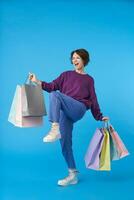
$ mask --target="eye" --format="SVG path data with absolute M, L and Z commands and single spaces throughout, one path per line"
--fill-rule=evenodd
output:
M 74 60 L 76 58 L 74 57 L 71 59 Z
M 82 58 L 77 58 L 77 61 L 80 61 L 81 59 Z
M 75 60 L 80 60 L 82 58 L 78 57 L 72 57 L 72 60 L 77 59 Z

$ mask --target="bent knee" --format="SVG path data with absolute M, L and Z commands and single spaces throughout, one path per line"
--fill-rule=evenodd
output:
M 53 91 L 49 93 L 49 96 L 50 98 L 55 97 L 57 92 L 55 91 Z

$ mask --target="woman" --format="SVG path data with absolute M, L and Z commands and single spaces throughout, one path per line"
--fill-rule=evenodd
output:
M 71 52 L 71 62 L 74 66 L 75 70 L 66 71 L 62 73 L 58 78 L 49 83 L 45 82 L 46 81 L 41 81 L 36 78 L 35 74 L 30 74 L 29 79 L 34 82 L 41 85 L 42 89 L 50 93 L 49 116 L 49 120 L 52 124 L 51 130 L 43 139 L 44 142 L 52 142 L 60 139 L 61 146 L 63 155 L 67 164 L 69 172 L 68 176 L 58 181 L 58 185 L 64 186 L 78 183 L 78 176 L 77 178 L 78 171 L 77 171 L 72 148 L 72 135 L 73 127 L 74 123 L 81 119 L 85 115 L 86 111 L 90 109 L 93 116 L 96 120 L 107 121 L 109 118 L 102 115 L 97 99 L 94 86 L 94 80 L 89 74 L 85 73 L 85 67 L 88 63 L 90 61 L 89 54 L 86 49 L 78 49 Z

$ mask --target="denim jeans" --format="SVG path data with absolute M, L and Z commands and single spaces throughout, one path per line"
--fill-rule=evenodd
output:
M 76 166 L 73 154 L 72 145 L 72 135 L 73 127 L 74 123 L 81 119 L 84 115 L 86 111 L 87 110 L 85 105 L 83 103 L 76 100 L 71 97 L 64 94 L 58 91 L 54 91 L 50 93 L 49 100 L 49 121 L 59 123 L 61 136 L 60 142 L 62 150 L 62 153 L 64 157 L 67 164 L 68 168 L 76 168 Z

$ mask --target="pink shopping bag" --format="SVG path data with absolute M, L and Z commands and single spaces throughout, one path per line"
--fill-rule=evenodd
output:
M 124 157 L 129 155 L 129 153 L 125 145 L 118 134 L 110 124 L 109 129 L 110 133 L 113 140 L 116 146 L 119 158 L 120 159 Z

